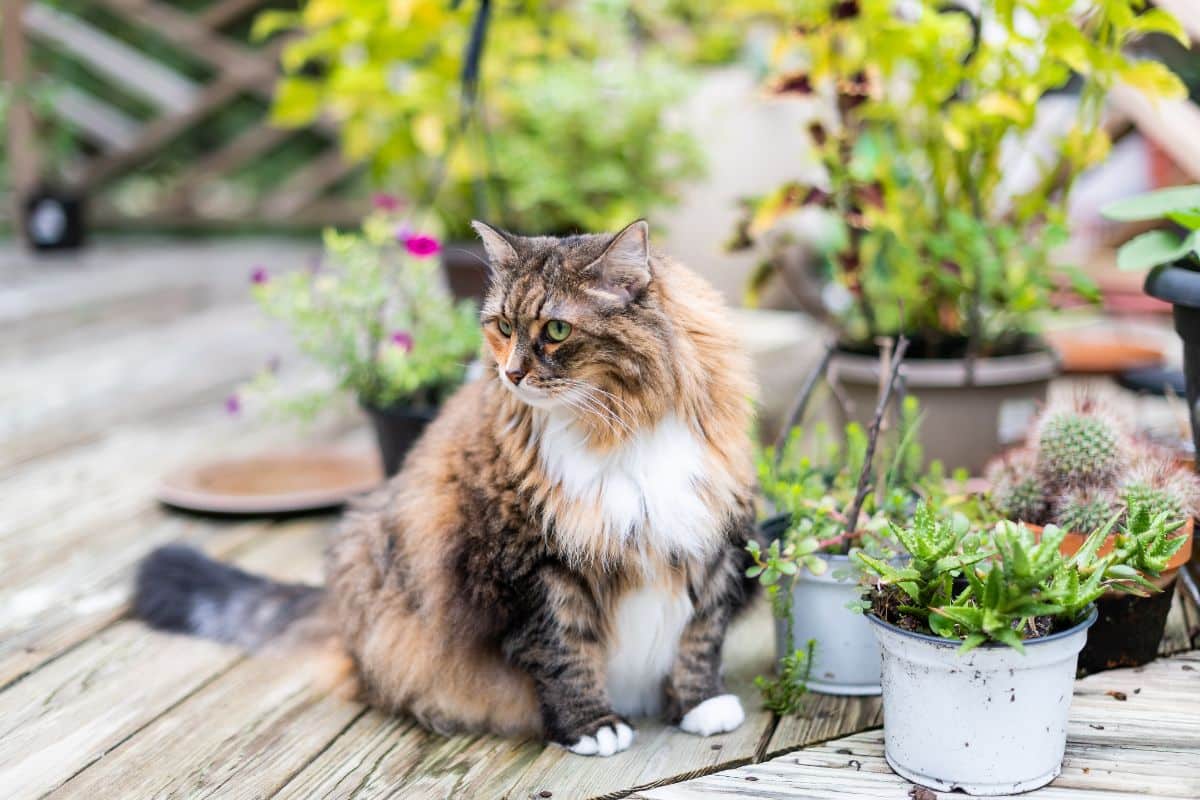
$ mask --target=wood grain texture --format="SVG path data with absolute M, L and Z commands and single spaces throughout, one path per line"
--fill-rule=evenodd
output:
M 1100 673 L 1077 682 L 1068 731 L 1067 750 L 1061 775 L 1050 786 L 1022 796 L 1039 800 L 1113 800 L 1117 798 L 1194 798 L 1200 795 L 1200 653 L 1193 651 L 1139 668 Z M 794 800 L 798 798 L 839 798 L 865 800 L 910 798 L 911 784 L 891 772 L 883 757 L 883 732 L 876 730 L 840 738 L 768 761 L 670 786 L 635 793 L 642 800 L 728 800 L 751 797 L 766 800 Z M 1108 692 L 1125 692 L 1126 700 L 1118 700 Z M 962 795 L 934 793 L 935 797 L 953 798 Z
M 103 630 L 0 692 L 0 785 L 10 797 L 36 797 L 53 790 L 124 743 L 131 736 L 245 658 L 238 649 L 203 640 L 154 632 L 136 621 L 122 621 Z M 315 541 L 324 527 L 323 521 L 281 524 L 234 560 L 246 568 L 259 570 L 290 580 L 311 579 L 319 570 L 319 548 Z

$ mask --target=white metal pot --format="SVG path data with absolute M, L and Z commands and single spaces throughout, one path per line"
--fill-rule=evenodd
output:
M 1067 631 L 1025 642 L 1025 654 L 1003 645 L 981 646 L 960 657 L 957 652 L 961 642 L 909 632 L 867 615 L 881 646 L 885 757 L 895 772 L 917 784 L 944 791 L 960 790 L 972 795 L 1000 795 L 1031 790 L 1047 784 L 1060 773 L 1077 659 L 1096 616 L 1094 609 L 1084 622 Z
M 824 574 L 816 577 L 803 568 L 792 583 L 791 592 L 795 647 L 803 650 L 810 639 L 815 640 L 813 663 L 807 685 L 810 690 L 833 695 L 878 695 L 880 691 L 880 651 L 871 625 L 864 614 L 853 612 L 846 606 L 861 597 L 863 589 L 856 580 L 856 571 L 847 555 L 821 555 L 828 565 Z M 787 655 L 786 623 L 776 619 L 777 657 Z

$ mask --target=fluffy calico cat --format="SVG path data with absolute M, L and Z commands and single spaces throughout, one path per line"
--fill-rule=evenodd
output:
M 380 708 L 409 713 L 437 732 L 478 731 L 540 736 L 582 755 L 610 755 L 631 745 L 631 717 L 658 713 L 692 734 L 709 735 L 735 729 L 745 716 L 737 698 L 723 689 L 719 657 L 728 622 L 749 600 L 744 546 L 753 531 L 749 369 L 714 289 L 685 267 L 649 251 L 647 224 L 639 220 L 615 235 L 523 238 L 474 223 L 487 248 L 494 278 L 480 315 L 493 368 L 450 399 L 388 486 L 347 515 L 328 550 L 325 589 L 272 583 L 175 546 L 159 550 L 142 563 L 134 608 L 149 624 L 255 647 L 306 615 L 326 619 L 353 660 L 367 700 Z

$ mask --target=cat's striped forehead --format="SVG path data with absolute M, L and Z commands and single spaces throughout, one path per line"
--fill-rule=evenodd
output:
M 590 305 L 583 290 L 589 279 L 583 271 L 601 256 L 612 236 L 598 235 L 583 235 L 562 238 L 542 237 L 512 237 L 516 257 L 500 264 L 493 264 L 493 279 L 483 309 L 485 315 L 499 314 L 511 319 L 539 319 L 558 306 L 564 305 L 576 308 Z

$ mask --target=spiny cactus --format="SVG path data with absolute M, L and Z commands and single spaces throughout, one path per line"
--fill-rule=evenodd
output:
M 1121 428 L 1093 399 L 1082 397 L 1061 405 L 1048 408 L 1035 432 L 1038 475 L 1047 487 L 1061 490 L 1071 487 L 1109 485 L 1117 478 L 1123 459 L 1123 433 Z
M 1104 526 L 1120 510 L 1124 507 L 1112 490 L 1105 488 L 1079 487 L 1069 489 L 1062 494 L 1055 503 L 1052 516 L 1053 523 L 1067 531 L 1088 534 Z
M 1200 493 L 1200 481 L 1194 473 L 1174 465 L 1166 455 L 1151 452 L 1145 454 L 1133 461 L 1120 479 L 1119 496 L 1127 508 L 1138 506 L 1144 507 L 1152 518 L 1162 512 L 1168 512 L 1170 521 L 1181 521 L 1195 514 Z
M 1036 471 L 1036 454 L 1031 450 L 1023 448 L 1011 452 L 990 467 L 987 476 L 991 486 L 991 498 L 998 511 L 1008 519 L 1040 524 L 1045 523 L 1049 508 L 1044 487 Z

